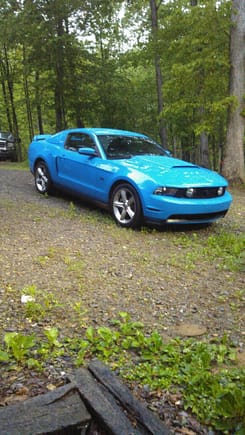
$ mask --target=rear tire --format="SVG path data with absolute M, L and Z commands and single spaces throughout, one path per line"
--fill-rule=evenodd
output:
M 36 165 L 34 174 L 35 184 L 37 191 L 42 194 L 47 194 L 51 192 L 51 186 L 52 184 L 50 174 L 47 166 L 45 162 L 43 161 L 39 161 Z
M 138 194 L 134 188 L 130 184 L 126 183 L 122 183 L 115 187 L 111 195 L 110 208 L 112 214 L 115 220 L 120 226 L 128 228 L 136 228 L 140 226 L 142 219 L 142 209 L 140 201 Z

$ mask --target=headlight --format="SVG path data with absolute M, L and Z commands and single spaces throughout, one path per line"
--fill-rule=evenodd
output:
M 156 195 L 167 196 L 177 196 L 178 188 L 162 187 L 158 187 L 153 193 Z

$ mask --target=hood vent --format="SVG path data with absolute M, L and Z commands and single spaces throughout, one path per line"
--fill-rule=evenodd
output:
M 178 169 L 189 168 L 187 169 L 199 168 L 199 166 L 195 165 L 194 165 L 190 163 L 189 165 L 176 165 L 172 166 L 172 169 Z

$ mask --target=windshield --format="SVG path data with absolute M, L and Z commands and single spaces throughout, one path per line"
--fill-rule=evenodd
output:
M 0 132 L 0 138 L 4 139 L 8 139 L 12 141 L 14 139 L 11 133 L 7 132 Z
M 148 138 L 135 136 L 103 135 L 99 135 L 98 137 L 108 159 L 121 159 L 130 158 L 137 155 L 167 155 L 167 152 L 158 144 Z

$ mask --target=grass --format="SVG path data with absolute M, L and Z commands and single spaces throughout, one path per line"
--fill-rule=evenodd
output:
M 3 169 L 18 170 L 27 170 L 29 169 L 29 165 L 28 160 L 24 160 L 23 162 L 11 162 L 7 161 L 0 165 L 0 170 L 2 166 Z

